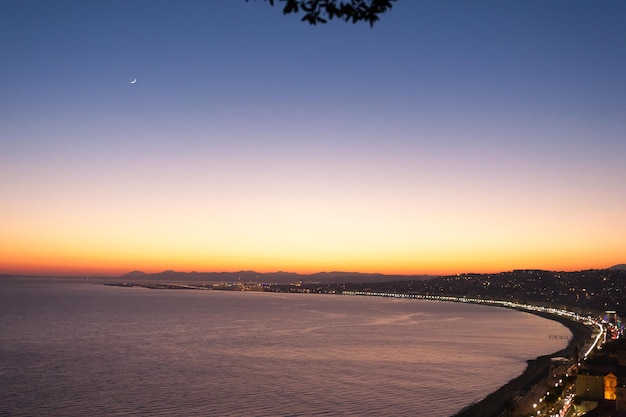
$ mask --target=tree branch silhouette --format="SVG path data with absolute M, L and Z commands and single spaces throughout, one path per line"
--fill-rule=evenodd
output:
M 302 11 L 304 15 L 301 20 L 313 25 L 326 23 L 334 18 L 349 22 L 355 23 L 363 21 L 368 22 L 372 28 L 374 23 L 379 20 L 379 16 L 392 8 L 392 3 L 397 0 L 277 0 L 281 3 L 285 3 L 283 10 L 283 14 L 299 13 Z M 274 7 L 275 0 L 264 0 Z

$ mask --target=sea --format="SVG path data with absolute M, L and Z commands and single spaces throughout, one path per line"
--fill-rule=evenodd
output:
M 0 416 L 451 416 L 466 406 L 481 399 L 524 371 L 527 360 L 565 348 L 567 341 L 550 335 L 571 336 L 569 330 L 560 323 L 523 312 L 495 307 L 457 303 L 344 295 L 294 294 L 207 290 L 161 290 L 107 286 L 92 280 L 69 280 L 30 278 L 0 278 Z

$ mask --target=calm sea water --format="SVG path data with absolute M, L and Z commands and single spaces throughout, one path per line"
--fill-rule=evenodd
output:
M 478 400 L 524 371 L 526 360 L 558 350 L 566 346 L 566 340 L 550 339 L 549 335 L 571 335 L 563 325 L 528 314 L 499 308 L 462 304 L 343 296 L 142 289 L 111 287 L 84 282 L 52 282 L 39 279 L 21 280 L 0 280 L 0 416 L 118 416 L 135 415 L 158 416 L 450 416 L 470 403 Z

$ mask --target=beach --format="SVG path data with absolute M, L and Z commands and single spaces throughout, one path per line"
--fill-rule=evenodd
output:
M 526 369 L 523 373 L 478 402 L 470 405 L 452 417 L 499 417 L 513 405 L 513 396 L 522 393 L 526 393 L 535 385 L 539 383 L 548 376 L 548 372 L 552 363 L 552 358 L 561 357 L 569 358 L 574 356 L 585 344 L 590 339 L 592 331 L 590 327 L 580 322 L 574 321 L 557 315 L 539 312 L 530 312 L 532 313 L 559 322 L 567 327 L 573 333 L 569 343 L 566 348 L 548 355 L 544 355 L 529 361 Z

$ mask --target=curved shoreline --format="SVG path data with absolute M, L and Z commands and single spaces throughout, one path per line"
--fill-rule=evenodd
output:
M 354 296 L 375 296 L 401 298 L 408 298 L 448 302 L 468 302 L 473 304 L 490 305 L 494 307 L 507 308 L 536 315 L 551 320 L 559 322 L 569 329 L 572 334 L 568 344 L 565 348 L 551 354 L 543 355 L 527 361 L 527 366 L 523 373 L 502 386 L 482 399 L 463 408 L 455 413 L 451 417 L 501 417 L 509 409 L 515 395 L 528 393 L 532 387 L 545 379 L 552 364 L 552 358 L 559 357 L 571 358 L 580 350 L 591 337 L 592 331 L 588 325 L 557 314 L 513 306 L 509 303 L 480 300 L 468 300 L 464 298 L 440 296 L 431 297 L 392 293 L 379 293 L 343 291 L 339 294 Z M 207 289 L 180 283 L 174 284 L 149 284 L 119 283 L 106 283 L 105 285 L 128 287 L 138 286 L 155 289 Z
M 498 417 L 504 412 L 515 394 L 521 392 L 528 392 L 532 386 L 544 379 L 547 375 L 554 357 L 573 357 L 591 336 L 592 331 L 587 325 L 561 316 L 540 312 L 520 310 L 562 323 L 571 331 L 572 337 L 566 348 L 548 355 L 544 355 L 527 361 L 528 364 L 524 372 L 478 402 L 469 405 L 452 416 L 455 417 Z

